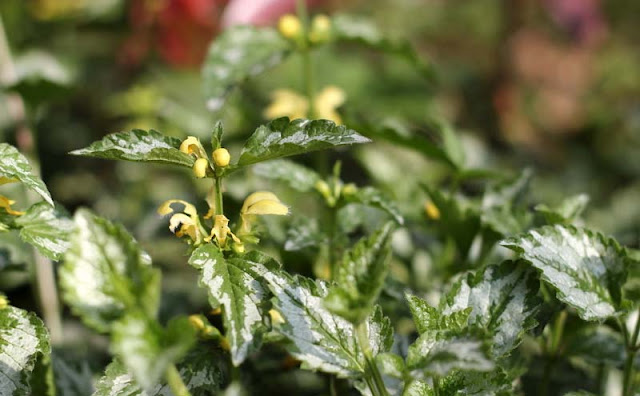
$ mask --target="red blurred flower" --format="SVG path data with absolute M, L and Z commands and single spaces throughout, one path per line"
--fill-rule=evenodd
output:
M 221 11 L 228 0 L 132 0 L 129 12 L 129 17 L 132 33 L 125 43 L 120 57 L 124 64 L 135 65 L 141 62 L 148 56 L 151 49 L 155 48 L 162 58 L 169 64 L 179 67 L 192 67 L 200 65 L 206 54 L 208 45 L 218 29 L 218 22 Z

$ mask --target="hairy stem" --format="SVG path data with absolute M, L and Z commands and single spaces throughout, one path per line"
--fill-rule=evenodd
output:
M 365 357 L 366 364 L 365 375 L 365 379 L 373 395 L 389 396 L 372 354 L 369 341 L 367 325 L 365 321 L 356 326 L 356 339 Z
M 181 378 L 179 373 L 175 365 L 171 364 L 165 372 L 165 377 L 170 388 L 174 396 L 191 396 L 191 394 Z
M 218 215 L 222 215 L 224 214 L 223 205 L 223 198 L 222 181 L 222 177 L 215 177 L 215 188 L 216 192 L 215 209 L 215 214 Z

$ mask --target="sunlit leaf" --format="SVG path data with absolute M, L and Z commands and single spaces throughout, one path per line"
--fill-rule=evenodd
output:
M 12 179 L 17 179 L 29 188 L 37 193 L 52 206 L 54 205 L 53 201 L 47 188 L 43 181 L 33 173 L 31 166 L 25 157 L 14 147 L 6 143 L 0 143 L 0 176 Z
M 105 136 L 102 140 L 94 142 L 89 146 L 85 148 L 72 151 L 70 154 L 84 156 L 116 160 L 123 160 L 139 162 L 150 162 L 188 167 L 192 167 L 194 162 L 193 157 L 180 151 L 179 147 L 181 143 L 180 139 L 164 135 L 154 130 L 145 131 L 145 130 L 136 129 L 131 131 L 115 133 Z
M 25 214 L 15 219 L 15 223 L 20 229 L 20 237 L 26 242 L 34 246 L 44 255 L 54 260 L 60 260 L 70 245 L 69 239 L 73 226 L 73 222 L 68 215 L 58 208 L 54 208 L 45 203 L 39 203 L 30 207 Z

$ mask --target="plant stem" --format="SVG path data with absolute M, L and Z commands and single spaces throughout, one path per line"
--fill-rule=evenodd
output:
M 222 177 L 215 177 L 216 200 L 215 203 L 215 214 L 218 215 L 222 215 L 224 214 L 223 205 L 223 198 L 222 181 Z
M 555 319 L 551 328 L 550 340 L 550 344 L 547 351 L 548 353 L 543 375 L 541 395 L 547 395 L 549 391 L 549 385 L 550 387 L 552 369 L 560 352 L 560 347 L 566 321 L 567 317 L 567 312 L 563 309 Z
M 637 351 L 637 344 L 640 331 L 640 309 L 639 309 L 633 334 L 631 336 L 628 340 L 626 348 L 627 356 L 624 367 L 622 396 L 632 396 L 635 372 L 634 367 L 634 362 Z
M 328 221 L 329 225 L 328 246 L 328 257 L 330 272 L 330 279 L 335 281 L 335 275 L 337 271 L 336 245 L 335 243 L 337 227 L 337 208 L 331 207 L 329 210 Z
M 191 396 L 191 394 L 181 378 L 179 373 L 175 365 L 171 364 L 165 371 L 165 376 L 168 384 L 174 396 Z
M 433 385 L 434 395 L 436 396 L 440 396 L 440 381 L 439 377 L 435 376 L 431 379 L 433 380 Z
M 32 248 L 34 263 L 34 281 L 44 321 L 49 331 L 52 345 L 56 345 L 63 341 L 62 322 L 54 271 L 54 265 L 52 261 L 40 254 L 36 249 Z M 36 140 L 34 132 L 28 125 L 24 101 L 19 94 L 7 94 L 7 101 L 13 102 L 13 106 L 9 106 L 9 115 L 13 120 L 16 126 L 16 141 L 19 148 L 28 158 L 34 173 L 40 174 L 40 167 L 36 147 Z M 0 15 L 0 86 L 12 84 L 16 77 L 16 70 L 14 65 L 2 19 Z M 27 194 L 29 203 L 33 203 L 41 198 L 30 190 Z
M 358 324 L 355 329 L 357 341 L 365 357 L 366 364 L 365 375 L 365 379 L 373 395 L 389 396 L 381 376 L 371 352 L 368 334 L 367 323 L 363 322 Z
M 302 46 L 301 44 L 302 68 L 305 91 L 309 106 L 309 112 L 308 116 L 310 120 L 315 118 L 314 97 L 314 89 L 313 70 L 310 51 L 306 38 L 309 31 L 309 17 L 306 2 L 305 0 L 297 0 L 296 5 L 297 13 L 303 28 L 303 33 Z

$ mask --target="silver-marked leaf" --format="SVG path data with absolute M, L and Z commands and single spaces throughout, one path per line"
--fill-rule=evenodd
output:
M 200 283 L 208 292 L 211 305 L 215 308 L 222 306 L 225 329 L 231 348 L 232 363 L 237 366 L 243 362 L 248 355 L 260 347 L 263 335 L 268 329 L 264 320 L 265 308 L 268 303 L 268 293 L 261 283 L 262 276 L 267 272 L 278 270 L 280 266 L 275 260 L 257 251 L 253 251 L 246 254 L 225 258 L 218 248 L 211 244 L 205 244 L 194 251 L 188 263 L 200 271 Z
M 159 303 L 160 283 L 160 272 L 151 267 L 150 257 L 140 249 L 136 242 L 122 226 L 113 224 L 105 219 L 96 216 L 86 209 L 79 209 L 74 216 L 75 228 L 71 235 L 71 246 L 66 252 L 64 262 L 60 269 L 60 282 L 65 300 L 76 314 L 80 316 L 85 323 L 99 331 L 109 331 L 113 322 L 119 318 L 129 309 L 136 308 L 143 309 L 150 317 L 154 317 Z
M 260 163 L 253 167 L 252 171 L 259 176 L 271 180 L 275 180 L 286 183 L 290 187 L 301 192 L 308 192 L 315 188 L 315 184 L 322 179 L 320 175 L 314 171 L 304 166 L 289 160 L 281 159 Z
M 6 143 L 0 143 L 0 176 L 12 179 L 17 179 L 26 186 L 37 193 L 52 206 L 54 205 L 53 201 L 47 188 L 43 181 L 32 172 L 32 168 L 27 159 L 14 147 Z
M 132 161 L 137 162 L 150 162 L 188 167 L 192 167 L 194 162 L 193 157 L 180 151 L 179 148 L 182 140 L 176 138 L 164 135 L 154 130 L 145 131 L 145 130 L 136 129 L 131 131 L 109 134 L 102 139 L 93 143 L 87 147 L 73 151 L 69 154 L 107 159 Z
M 34 246 L 44 255 L 54 260 L 60 260 L 70 245 L 69 239 L 73 226 L 73 222 L 68 215 L 58 208 L 54 208 L 45 203 L 40 202 L 30 207 L 25 214 L 15 219 L 15 223 L 20 229 L 20 237 L 26 242 Z
M 503 241 L 502 245 L 515 251 L 519 256 L 528 261 L 541 272 L 541 279 L 556 289 L 558 299 L 576 309 L 581 318 L 588 321 L 601 321 L 616 314 L 622 303 L 621 289 L 625 282 L 629 260 L 624 249 L 614 240 L 603 235 L 586 229 L 558 225 L 548 226 L 533 230 L 526 234 Z
M 149 390 L 158 385 L 167 368 L 181 359 L 188 351 L 195 341 L 195 331 L 186 318 L 180 318 L 170 321 L 165 331 L 154 319 L 150 319 L 147 314 L 139 311 L 130 311 L 112 326 L 112 342 L 111 347 L 114 353 L 122 362 L 128 371 L 142 388 Z
M 218 351 L 203 344 L 203 348 L 197 348 L 188 353 L 183 360 L 177 367 L 181 378 L 190 392 L 192 396 L 208 396 L 216 393 L 226 382 L 224 370 L 225 357 Z M 92 396 L 174 396 L 167 384 L 160 384 L 147 391 L 143 390 L 134 380 L 120 361 L 114 360 L 107 368 L 104 374 L 97 383 L 96 391 Z
M 471 313 L 471 308 L 460 307 L 462 308 L 454 312 L 449 312 L 446 314 L 439 312 L 436 308 L 432 307 L 424 300 L 415 296 L 407 294 L 406 297 L 417 330 L 420 334 L 431 331 L 452 331 L 456 332 L 462 330 L 467 326 L 469 317 Z
M 450 395 L 491 396 L 510 396 L 514 395 L 513 379 L 508 374 L 498 368 L 497 370 L 490 372 L 456 371 L 441 380 L 440 388 L 443 395 Z
M 213 111 L 219 110 L 224 104 L 226 97 L 230 90 L 247 79 L 255 76 L 276 65 L 282 61 L 291 49 L 291 44 L 272 28 L 257 28 L 249 26 L 238 26 L 226 30 L 215 39 L 209 48 L 202 70 L 204 89 L 208 108 Z
M 302 361 L 305 368 L 335 374 L 340 377 L 359 378 L 364 372 L 366 364 L 364 355 L 357 344 L 354 325 L 343 318 L 328 311 L 324 306 L 323 302 L 328 292 L 327 283 L 298 276 L 294 277 L 282 271 L 273 271 L 263 275 L 274 295 L 274 307 L 285 321 L 274 325 L 275 330 L 290 340 L 285 346 L 294 357 Z M 372 356 L 389 351 L 393 340 L 393 331 L 389 319 L 384 316 L 378 306 L 366 322 Z
M 290 121 L 286 116 L 272 121 L 265 125 L 258 127 L 252 136 L 248 139 L 243 148 L 237 165 L 241 167 L 268 160 L 283 157 L 345 145 L 368 143 L 369 139 L 352 130 L 328 120 L 312 120 L 298 119 Z
M 404 224 L 404 220 L 400 212 L 395 203 L 379 190 L 373 187 L 359 187 L 355 192 L 343 195 L 346 202 L 353 203 L 357 203 L 376 208 L 386 212 L 400 225 Z
M 492 333 L 494 340 L 492 350 L 495 357 L 500 357 L 509 353 L 519 344 L 524 333 L 536 326 L 537 322 L 535 318 L 542 300 L 537 296 L 539 285 L 536 273 L 523 262 L 516 262 L 506 261 L 499 265 L 493 265 L 473 274 L 469 274 L 456 283 L 442 301 L 442 313 L 447 315 L 467 309 L 471 310 L 469 317 L 468 324 L 487 329 Z
M 580 216 L 587 207 L 589 200 L 589 196 L 586 194 L 577 194 L 579 195 L 572 196 L 565 199 L 556 207 L 550 207 L 544 204 L 536 205 L 535 210 L 544 216 L 548 224 L 553 224 L 562 223 L 567 224 L 572 222 Z
M 481 338 L 471 335 L 461 335 L 448 332 L 439 332 L 429 331 L 421 335 L 409 348 L 407 359 L 407 367 L 418 379 L 433 375 L 444 376 L 457 369 L 471 371 L 486 372 L 494 369 L 494 364 L 490 357 L 489 347 Z
M 26 396 L 31 395 L 30 377 L 37 361 L 42 357 L 48 357 L 50 353 L 49 335 L 42 321 L 35 314 L 10 306 L 0 309 L 0 379 L 0 395 L 7 396 Z
M 389 221 L 377 232 L 367 238 L 363 238 L 350 250 L 345 253 L 335 275 L 336 286 L 331 288 L 325 300 L 325 306 L 332 312 L 357 325 L 366 319 L 372 311 L 384 283 L 388 270 L 388 263 L 390 256 L 390 250 L 389 241 L 395 225 Z
M 421 74 L 430 79 L 434 77 L 434 73 L 431 67 L 419 58 L 415 51 L 409 42 L 405 40 L 391 40 L 382 32 L 378 28 L 375 24 L 368 20 L 354 16 L 342 14 L 332 18 L 332 37 L 341 41 L 353 42 L 370 47 L 376 50 L 397 55 L 407 59 Z
M 402 396 L 435 396 L 435 392 L 426 382 L 419 380 L 413 380 L 408 383 L 403 391 Z
M 284 247 L 285 251 L 296 251 L 308 248 L 321 246 L 327 239 L 326 235 L 320 230 L 320 226 L 318 220 L 315 218 L 305 216 L 301 216 L 294 219 L 290 227 L 287 231 L 287 238 Z

